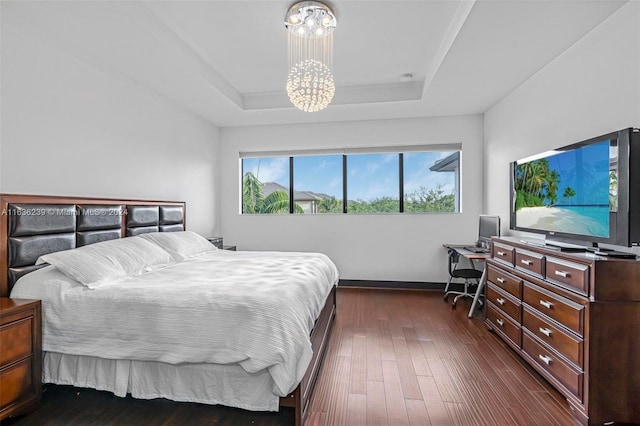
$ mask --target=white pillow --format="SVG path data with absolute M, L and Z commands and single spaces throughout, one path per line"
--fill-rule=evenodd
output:
M 40 257 L 35 264 L 49 263 L 57 268 L 66 275 L 90 288 L 95 288 L 103 284 L 116 282 L 126 277 L 140 274 L 173 262 L 172 257 L 158 246 L 138 237 L 128 237 L 128 238 L 105 241 L 69 250 L 52 253 Z
M 215 246 L 205 238 L 194 232 L 190 231 L 181 231 L 177 232 L 158 232 L 141 234 L 140 237 L 149 240 L 156 244 L 161 248 L 165 250 L 177 261 L 183 260 L 209 252 L 217 250 Z

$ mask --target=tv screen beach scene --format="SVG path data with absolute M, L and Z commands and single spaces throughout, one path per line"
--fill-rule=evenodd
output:
M 616 147 L 610 148 L 610 141 L 605 141 L 551 154 L 534 160 L 521 162 L 516 165 L 514 179 L 516 195 L 515 200 L 516 222 L 518 227 L 546 231 L 608 238 L 609 234 L 609 212 L 617 210 L 617 179 L 616 175 L 617 155 Z

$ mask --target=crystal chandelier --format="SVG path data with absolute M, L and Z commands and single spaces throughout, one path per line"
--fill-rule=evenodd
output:
M 319 111 L 327 107 L 332 100 L 335 92 L 335 87 L 332 73 L 333 61 L 333 33 L 337 22 L 333 11 L 325 4 L 315 1 L 305 1 L 292 5 L 285 16 L 285 26 L 288 32 L 289 66 L 290 70 L 286 85 L 287 94 L 294 106 L 303 111 L 310 112 Z

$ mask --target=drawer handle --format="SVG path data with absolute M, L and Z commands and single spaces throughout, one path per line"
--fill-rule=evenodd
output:
M 506 256 L 506 253 L 502 251 L 499 251 L 496 253 L 500 256 Z
M 496 318 L 496 322 L 501 326 L 504 326 L 504 320 L 498 318 L 497 320 Z
M 547 365 L 550 365 L 552 361 L 553 360 L 549 357 L 544 355 L 540 355 L 537 357 Z
M 553 331 L 547 328 L 544 328 L 540 327 L 539 330 L 541 333 L 548 337 L 551 336 L 552 332 Z
M 568 278 L 570 275 L 570 273 L 563 271 L 558 271 L 557 269 L 554 273 L 559 276 L 563 277 L 564 278 Z
M 530 260 L 526 259 L 522 259 L 521 262 L 523 264 L 528 266 L 532 265 L 533 262 Z
M 503 284 L 507 281 L 503 278 L 496 278 L 496 282 L 497 281 L 502 284 Z
M 553 303 L 547 301 L 541 300 L 539 301 L 540 305 L 541 305 L 548 309 L 551 309 L 553 305 Z
M 505 299 L 501 298 L 497 298 L 496 300 L 500 305 L 504 305 L 505 303 Z

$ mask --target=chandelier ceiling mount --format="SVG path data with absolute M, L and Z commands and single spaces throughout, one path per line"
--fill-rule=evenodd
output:
M 319 111 L 327 107 L 332 100 L 335 92 L 335 86 L 332 73 L 333 63 L 333 33 L 337 25 L 337 21 L 333 10 L 325 4 L 317 1 L 304 1 L 292 5 L 287 12 L 284 23 L 288 33 L 289 66 L 290 70 L 286 85 L 287 94 L 294 106 L 303 111 L 310 112 Z

